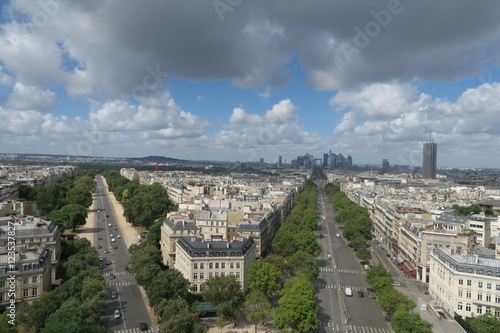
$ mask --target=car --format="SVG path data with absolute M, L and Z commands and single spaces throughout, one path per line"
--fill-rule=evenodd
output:
M 359 291 L 357 292 L 359 297 L 364 297 L 364 295 L 363 291 Z
M 391 254 L 387 253 L 386 252 L 386 257 L 391 258 Z
M 447 318 L 445 314 L 441 311 L 438 311 L 438 314 L 441 318 L 446 319 Z
M 98 240 L 102 240 L 102 237 L 98 237 Z
M 112 273 L 109 275 L 110 280 L 111 279 L 115 279 L 116 277 L 116 275 Z
M 110 238 L 113 238 L 115 236 L 112 234 L 110 234 Z
M 370 293 L 369 296 L 371 299 L 376 299 L 376 295 L 374 293 Z
M 118 249 L 118 246 L 116 245 L 112 248 L 117 249 Z
M 121 317 L 121 313 L 119 309 L 115 309 L 114 314 L 114 318 L 117 319 Z
M 112 261 L 108 260 L 106 261 L 106 265 L 111 265 L 112 263 Z
M 147 331 L 149 328 L 147 324 L 143 322 L 142 321 L 139 325 L 140 330 L 143 331 Z
M 117 227 L 115 227 L 114 230 L 117 230 Z
M 104 257 L 103 256 L 99 256 L 99 261 L 103 261 L 104 259 Z
M 375 292 L 373 288 L 367 288 L 367 291 L 370 293 L 374 293 Z
M 129 270 L 129 266 L 127 264 L 124 268 L 124 270 Z
M 116 242 L 116 239 L 115 238 L 111 238 L 111 242 Z
M 109 253 L 109 250 L 105 250 L 104 252 L 105 254 Z
M 117 297 L 118 296 L 116 291 L 112 291 L 111 294 L 111 299 L 116 299 Z
M 104 269 L 105 265 L 102 263 L 99 264 L 99 268 L 100 270 Z
M 121 235 L 117 235 L 116 239 L 117 237 L 118 239 L 121 238 Z
M 402 286 L 401 285 L 400 283 L 396 281 L 397 282 L 393 282 L 393 286 L 398 287 Z
M 99 244 L 97 247 L 97 249 L 101 249 L 102 247 L 103 246 Z
M 111 216 L 107 215 L 105 216 L 109 218 Z
M 337 233 L 336 236 L 338 238 L 342 237 L 341 236 L 340 233 Z
M 112 226 L 111 223 L 108 223 L 108 227 L 111 227 Z

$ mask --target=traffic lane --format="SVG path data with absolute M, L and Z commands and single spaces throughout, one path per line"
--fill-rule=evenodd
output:
M 151 319 L 147 310 L 147 305 L 137 284 L 132 285 L 120 287 L 121 297 L 122 302 L 121 302 L 123 313 L 123 318 L 126 324 L 127 328 L 139 328 L 139 323 L 144 322 L 148 324 L 148 326 L 152 327 Z

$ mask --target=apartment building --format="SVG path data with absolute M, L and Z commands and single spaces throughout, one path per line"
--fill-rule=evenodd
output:
M 430 275 L 429 292 L 444 309 L 452 315 L 457 314 L 463 317 L 474 317 L 487 313 L 491 313 L 500 318 L 500 259 L 485 258 L 477 255 L 466 255 L 458 253 L 451 248 L 441 247 L 433 249 L 431 256 L 430 267 L 431 265 Z
M 160 246 L 162 254 L 162 258 L 163 264 L 169 267 L 174 267 L 176 251 L 176 246 L 177 242 L 180 237 L 198 235 L 200 230 L 196 225 L 194 221 L 183 216 L 179 215 L 175 215 L 166 217 L 161 227 L 161 233 Z
M 15 289 L 15 298 L 16 310 L 24 305 L 31 302 L 39 297 L 42 292 L 49 291 L 52 283 L 51 252 L 49 246 L 33 244 L 16 250 L 14 258 L 10 255 L 5 247 L 0 248 L 0 312 L 3 312 L 10 303 L 12 289 Z M 9 279 L 12 275 L 16 276 L 14 280 Z
M 220 239 L 206 240 L 200 237 L 192 236 L 183 236 L 178 239 L 177 244 L 176 258 L 174 267 L 182 273 L 184 277 L 190 281 L 193 292 L 198 293 L 201 291 L 201 286 L 207 278 L 227 275 L 231 275 L 236 277 L 240 281 L 243 291 L 247 291 L 248 285 L 247 276 L 251 264 L 256 261 L 255 244 L 253 238 L 244 238 L 240 237 L 232 240 L 224 240 Z
M 8 235 L 9 227 L 14 227 L 15 231 L 15 241 L 16 249 L 20 251 L 36 246 L 47 246 L 50 251 L 51 275 L 51 280 L 53 284 L 56 280 L 56 272 L 61 253 L 60 238 L 60 232 L 57 225 L 51 221 L 31 216 L 18 217 L 16 216 L 7 216 L 5 217 L 0 217 L 0 249 L 4 249 L 7 248 L 8 242 Z

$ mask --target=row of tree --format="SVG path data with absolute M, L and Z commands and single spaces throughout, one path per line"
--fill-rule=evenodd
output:
M 33 187 L 21 184 L 19 186 L 19 197 L 31 201 L 36 201 L 38 210 L 42 216 L 46 216 L 56 224 L 58 225 L 61 231 L 68 229 L 76 230 L 79 225 L 84 225 L 87 217 L 87 210 L 91 205 L 93 201 L 92 194 L 95 188 L 94 174 L 89 174 L 89 170 L 79 170 L 74 177 L 64 177 L 47 187 Z
M 175 205 L 169 200 L 167 190 L 161 184 L 157 183 L 150 185 L 142 185 L 136 180 L 131 181 L 121 176 L 117 170 L 108 170 L 103 173 L 106 178 L 109 188 L 114 194 L 116 199 L 123 205 L 125 218 L 135 226 L 151 227 L 156 219 L 162 216 L 167 212 L 176 209 Z
M 369 213 L 367 209 L 359 206 L 353 202 L 341 191 L 339 187 L 332 184 L 327 184 L 325 187 L 325 191 L 329 199 L 334 206 L 336 212 L 335 217 L 336 221 L 343 224 L 343 236 L 349 240 L 349 244 L 356 252 L 356 256 L 362 261 L 367 261 L 371 259 L 371 254 L 369 250 L 366 239 L 370 239 L 371 235 L 372 222 Z
M 52 291 L 42 293 L 39 299 L 35 300 L 32 304 L 24 306 L 20 311 L 18 321 L 21 327 L 28 332 L 54 333 L 65 332 L 108 333 L 112 331 L 100 326 L 98 322 L 99 316 L 103 314 L 103 308 L 107 293 L 105 281 L 99 270 L 95 265 L 99 256 L 96 250 L 86 238 L 73 241 L 61 240 L 65 256 L 69 256 L 62 265 L 62 271 L 63 283 Z

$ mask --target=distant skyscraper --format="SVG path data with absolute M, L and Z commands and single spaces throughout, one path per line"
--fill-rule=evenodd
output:
M 422 174 L 424 179 L 435 179 L 436 177 L 437 154 L 437 144 L 431 141 L 424 144 L 423 151 L 423 163 Z
M 389 161 L 386 159 L 384 159 L 383 158 L 382 163 L 381 173 L 385 173 L 388 172 L 389 168 L 390 164 L 389 166 Z
M 278 162 L 278 167 L 282 167 L 282 157 L 280 154 Z

